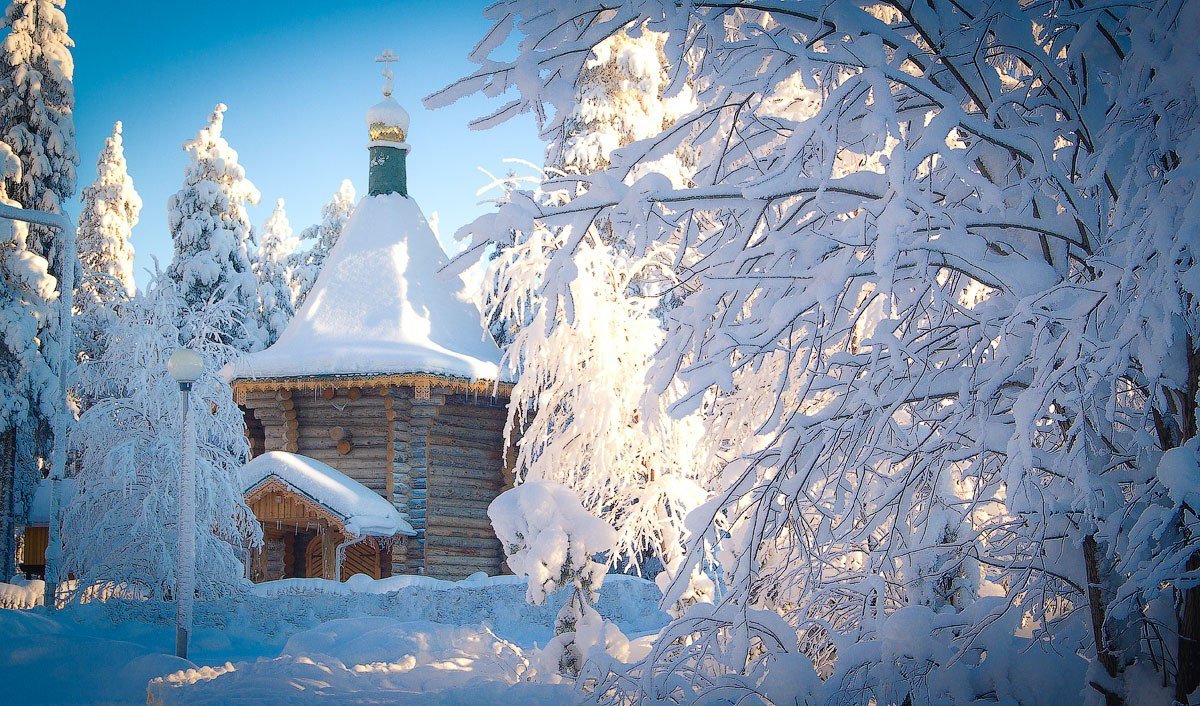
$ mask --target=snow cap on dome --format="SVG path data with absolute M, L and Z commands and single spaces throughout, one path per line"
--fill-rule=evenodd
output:
M 406 110 L 389 95 L 380 102 L 368 109 L 366 116 L 371 142 L 387 142 L 403 144 L 408 134 L 410 119 Z

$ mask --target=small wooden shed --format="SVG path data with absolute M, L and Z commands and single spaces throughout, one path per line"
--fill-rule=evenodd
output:
M 302 455 L 328 465 L 389 502 L 414 529 L 414 536 L 391 542 L 390 573 L 424 574 L 453 580 L 481 571 L 494 574 L 503 570 L 503 554 L 486 514 L 489 503 L 513 481 L 504 456 L 506 407 L 511 384 L 500 377 L 501 353 L 484 327 L 461 278 L 441 273 L 448 259 L 417 204 L 409 197 L 403 163 L 407 154 L 408 115 L 388 96 L 368 113 L 371 156 L 370 192 L 356 206 L 299 311 L 274 345 L 236 361 L 225 370 L 244 413 L 254 455 L 278 450 Z M 315 552 L 312 538 L 304 548 L 290 547 L 293 557 L 300 550 Z M 266 529 L 276 520 L 259 513 Z
M 320 578 L 343 580 L 360 573 L 377 579 L 391 574 L 392 546 L 416 533 L 387 500 L 329 466 L 313 459 L 280 451 L 273 451 L 258 456 L 241 469 L 240 476 L 247 503 L 263 526 L 264 545 L 251 559 L 248 566 L 251 579 L 258 581 L 286 578 Z

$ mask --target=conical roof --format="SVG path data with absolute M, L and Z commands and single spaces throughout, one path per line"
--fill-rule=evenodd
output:
M 481 324 L 478 309 L 466 294 L 462 279 L 439 276 L 438 272 L 448 260 L 416 202 L 402 195 L 393 193 L 364 198 L 356 207 L 300 310 L 274 345 L 235 361 L 226 372 L 231 380 L 356 376 L 421 373 L 471 380 L 499 380 L 501 352 Z

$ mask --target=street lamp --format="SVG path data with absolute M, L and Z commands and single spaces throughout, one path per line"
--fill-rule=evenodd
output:
M 200 355 L 188 349 L 182 348 L 172 354 L 168 362 L 168 373 L 179 385 L 181 400 L 182 439 L 179 484 L 178 559 L 176 569 L 176 598 L 177 604 L 176 627 L 176 656 L 187 658 L 188 642 L 192 624 L 195 583 L 195 530 L 196 514 L 195 501 L 196 489 L 194 468 L 195 464 L 195 435 L 194 426 L 189 414 L 189 395 L 192 385 L 203 372 L 204 362 Z

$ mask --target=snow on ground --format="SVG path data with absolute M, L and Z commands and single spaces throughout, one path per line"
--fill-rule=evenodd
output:
M 147 703 L 147 684 L 156 678 L 151 691 L 158 703 L 336 703 L 465 704 L 486 703 L 559 704 L 569 700 L 562 685 L 515 683 L 531 650 L 550 640 L 554 617 L 567 595 L 555 593 L 543 607 L 524 603 L 525 584 L 517 577 L 472 578 L 454 583 L 414 575 L 374 581 L 359 575 L 343 585 L 320 579 L 297 579 L 254 585 L 244 595 L 225 601 L 199 602 L 189 662 L 172 657 L 174 604 L 116 598 L 71 606 L 56 613 L 0 609 L 0 683 L 5 684 L 4 702 L 27 704 Z M 597 608 L 632 637 L 655 632 L 667 621 L 656 605 L 661 596 L 654 584 L 635 577 L 607 576 Z

